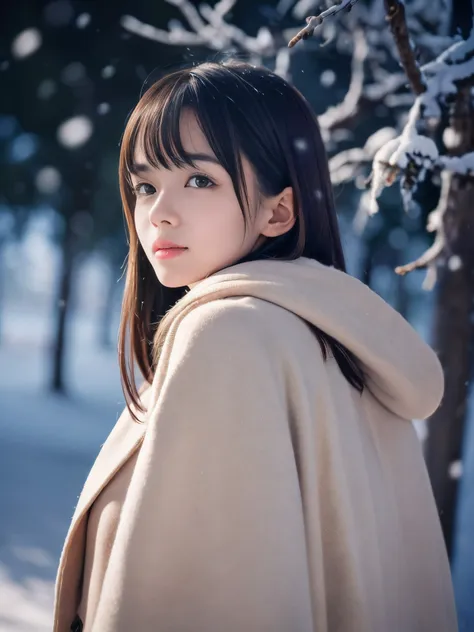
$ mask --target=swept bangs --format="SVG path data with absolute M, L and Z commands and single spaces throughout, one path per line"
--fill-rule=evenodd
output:
M 122 149 L 122 176 L 132 190 L 131 174 L 137 175 L 135 153 L 138 147 L 142 148 L 147 161 L 152 167 L 165 169 L 193 167 L 198 168 L 194 160 L 183 146 L 180 131 L 180 123 L 183 112 L 188 109 L 192 111 L 218 162 L 229 174 L 245 220 L 250 210 L 249 205 L 248 187 L 245 179 L 241 156 L 242 150 L 229 112 L 220 99 L 216 101 L 217 89 L 213 101 L 209 103 L 209 84 L 201 77 L 191 71 L 187 73 L 174 73 L 159 81 L 146 92 L 138 108 L 133 114 L 126 126 L 132 131 Z M 216 131 L 216 124 L 222 129 Z

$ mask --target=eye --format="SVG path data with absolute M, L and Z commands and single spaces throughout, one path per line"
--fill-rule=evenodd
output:
M 188 183 L 194 180 L 196 184 L 196 186 L 191 186 L 191 188 L 210 188 L 216 184 L 206 176 L 204 175 L 196 175 L 191 177 L 188 181 Z
M 139 183 L 133 187 L 133 189 L 134 193 L 138 196 L 145 196 L 153 194 L 151 193 L 144 193 L 141 191 L 141 187 L 149 187 L 154 190 L 153 186 L 147 183 Z

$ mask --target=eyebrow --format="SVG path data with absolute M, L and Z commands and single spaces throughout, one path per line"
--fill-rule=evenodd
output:
M 187 158 L 194 162 L 209 162 L 217 165 L 221 165 L 217 158 L 209 154 L 203 153 L 190 153 L 186 155 L 186 159 Z M 148 164 L 142 163 L 138 163 L 132 162 L 129 167 L 130 174 L 138 175 L 141 173 L 148 173 L 154 170 Z

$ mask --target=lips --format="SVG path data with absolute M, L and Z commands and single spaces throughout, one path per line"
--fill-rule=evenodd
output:
M 176 257 L 185 252 L 188 248 L 177 247 L 179 248 L 162 248 L 155 250 L 154 257 L 158 259 L 168 259 Z
M 158 250 L 182 250 L 187 248 L 175 243 L 168 240 L 160 239 L 156 239 L 152 245 L 152 251 L 154 255 Z

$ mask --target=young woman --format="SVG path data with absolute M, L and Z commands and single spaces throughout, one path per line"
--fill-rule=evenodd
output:
M 56 585 L 54 631 L 123 632 L 451 632 L 457 629 L 449 564 L 421 449 L 411 419 L 431 416 L 443 397 L 443 373 L 436 355 L 401 316 L 365 285 L 346 273 L 324 148 L 315 116 L 300 92 L 270 71 L 239 62 L 206 63 L 171 73 L 150 87 L 129 117 L 122 141 L 119 174 L 130 247 L 119 344 L 120 366 L 128 404 L 101 450 L 79 498 L 61 556 Z M 145 379 L 139 390 L 134 379 L 134 363 Z

